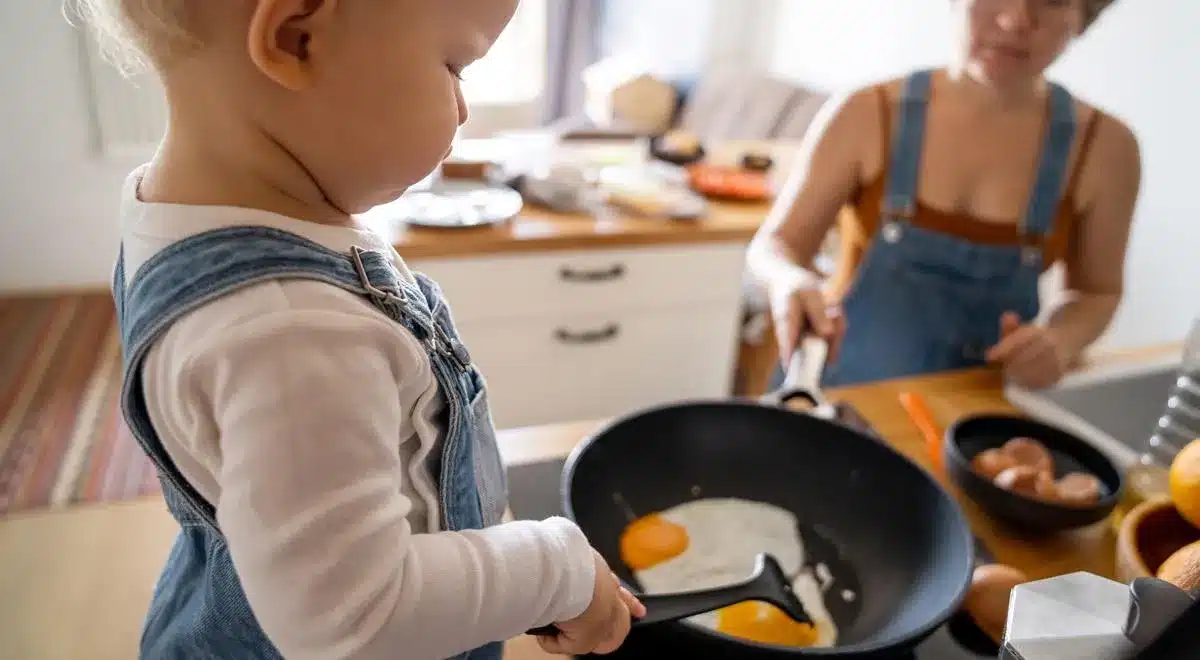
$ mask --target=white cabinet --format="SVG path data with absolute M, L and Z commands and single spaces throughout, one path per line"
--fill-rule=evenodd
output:
M 528 255 L 415 261 L 409 265 L 438 281 L 450 302 L 458 328 L 488 383 L 496 425 L 503 428 L 618 416 L 640 408 L 681 400 L 728 396 L 732 389 L 742 305 L 743 243 L 546 253 Z

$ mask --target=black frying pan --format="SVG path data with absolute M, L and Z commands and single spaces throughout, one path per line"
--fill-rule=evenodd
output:
M 770 503 L 792 511 L 799 520 L 808 565 L 826 564 L 835 580 L 826 595 L 826 606 L 840 631 L 837 649 L 793 649 L 746 642 L 683 622 L 658 624 L 680 629 L 689 644 L 703 645 L 706 653 L 743 657 L 790 658 L 801 656 L 884 658 L 912 649 L 951 617 L 964 599 L 973 568 L 973 538 L 958 504 L 921 468 L 874 438 L 827 418 L 834 410 L 811 383 L 819 382 L 819 373 L 803 377 L 803 363 L 795 361 L 782 391 L 769 396 L 766 402 L 722 401 L 675 404 L 641 411 L 611 423 L 578 446 L 567 461 L 563 478 L 564 509 L 628 586 L 641 591 L 619 556 L 619 539 L 633 512 L 638 516 L 660 511 L 697 497 L 734 497 Z M 782 406 L 797 399 L 806 399 L 815 407 L 809 415 Z

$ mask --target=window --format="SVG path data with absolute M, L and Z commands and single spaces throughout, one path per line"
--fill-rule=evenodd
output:
M 771 39 L 763 37 L 774 35 L 774 19 L 785 0 L 653 0 L 608 0 L 601 47 L 603 55 L 629 57 L 643 63 L 657 75 L 685 79 L 699 76 L 716 66 L 729 65 L 761 67 L 766 63 Z
M 469 104 L 483 108 L 488 105 L 507 105 L 533 102 L 540 98 L 545 84 L 545 62 L 547 46 L 547 0 L 523 0 L 513 19 L 487 55 L 464 71 L 463 92 Z
M 459 132 L 459 137 L 485 137 L 500 131 L 536 126 L 541 116 L 541 102 L 546 80 L 547 24 L 547 3 L 555 0 L 522 0 L 512 20 L 487 55 L 464 70 L 463 93 L 470 110 L 470 120 Z
M 715 9 L 713 0 L 607 0 L 601 40 L 601 49 L 603 57 L 616 56 L 638 62 L 655 74 L 668 78 L 684 78 L 699 75 L 707 64 Z
M 545 83 L 547 0 L 524 0 L 513 19 L 487 56 L 472 65 L 464 73 L 463 90 L 473 117 L 462 133 L 471 137 L 490 134 L 498 130 L 532 126 L 539 119 L 539 102 Z M 109 157 L 135 156 L 144 157 L 153 151 L 165 127 L 167 116 L 160 85 L 152 75 L 142 74 L 129 81 L 102 58 L 90 33 L 82 30 L 87 62 L 88 82 L 92 96 L 92 112 L 98 149 Z
M 603 55 L 626 55 L 643 61 L 657 73 L 671 78 L 697 76 L 714 63 L 756 60 L 765 44 L 773 8 L 780 0 L 606 0 L 610 3 L 604 21 L 601 48 Z M 487 55 L 464 71 L 463 91 L 472 115 L 460 133 L 460 137 L 485 137 L 504 130 L 532 128 L 541 120 L 542 98 L 546 87 L 548 10 L 550 0 L 522 0 L 512 21 Z M 131 153 L 143 156 L 151 151 L 165 127 L 166 113 L 158 83 L 150 76 L 143 76 L 131 83 L 100 59 L 89 36 L 87 42 L 89 84 L 93 95 L 92 112 L 101 151 L 109 155 Z

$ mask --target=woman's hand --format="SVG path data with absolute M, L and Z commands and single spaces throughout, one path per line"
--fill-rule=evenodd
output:
M 815 335 L 826 341 L 829 347 L 828 361 L 832 362 L 837 356 L 841 341 L 846 329 L 846 323 L 839 307 L 829 305 L 824 294 L 817 284 L 795 283 L 775 286 L 768 292 L 774 329 L 783 366 L 788 365 L 803 339 L 809 335 Z
M 1044 326 L 1033 324 L 1022 325 L 1020 317 L 1016 313 L 1008 312 L 1003 315 L 1001 321 L 1001 338 L 999 343 L 988 351 L 986 358 L 991 363 L 1002 365 L 1007 375 L 1018 385 L 1034 389 L 1048 388 L 1056 384 L 1065 376 L 1070 363 L 1060 343 L 1051 331 Z

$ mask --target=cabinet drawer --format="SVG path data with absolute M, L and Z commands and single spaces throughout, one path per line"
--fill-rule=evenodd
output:
M 565 313 L 612 312 L 735 300 L 740 296 L 745 250 L 744 244 L 723 244 L 658 248 L 585 251 L 517 256 L 497 256 L 456 260 L 427 260 L 411 262 L 410 267 L 425 273 L 440 283 L 452 307 L 456 321 L 529 317 Z
M 729 396 L 736 358 L 738 307 L 707 305 L 659 311 L 610 315 L 592 313 L 481 324 L 463 323 L 458 327 L 488 383 L 496 426 L 503 428 L 612 417 L 645 407 L 683 399 Z

